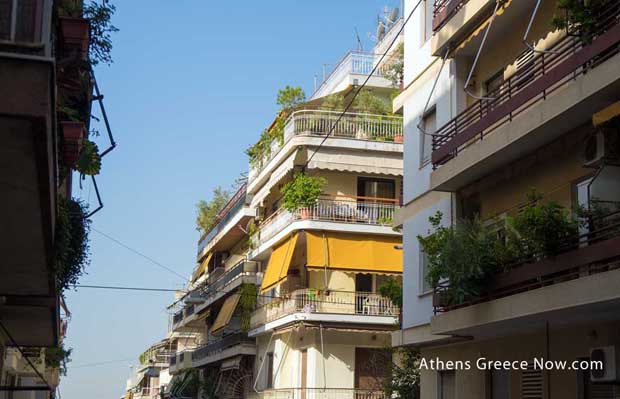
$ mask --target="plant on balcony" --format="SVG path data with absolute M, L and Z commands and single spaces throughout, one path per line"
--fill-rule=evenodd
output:
M 345 109 L 344 100 L 344 96 L 338 93 L 334 93 L 325 97 L 323 101 L 320 106 L 320 109 L 324 110 L 333 111 L 342 111 Z
M 318 200 L 323 188 L 327 182 L 325 178 L 314 176 L 310 176 L 303 173 L 299 173 L 289 182 L 282 188 L 282 207 L 292 213 L 299 211 L 303 212 L 310 212 L 312 207 L 316 204 Z M 308 216 L 307 213 L 301 217 Z
M 420 363 L 421 357 L 419 351 L 415 349 L 406 347 L 400 347 L 398 348 L 391 348 L 393 360 L 388 363 L 390 368 L 388 375 L 392 377 L 384 379 L 383 388 L 387 398 L 416 399 L 420 399 Z
M 386 226 L 388 225 L 392 225 L 393 221 L 393 218 L 390 216 L 381 216 L 377 218 L 377 223 L 380 225 Z
M 557 7 L 559 14 L 554 16 L 552 22 L 552 26 L 557 29 L 565 29 L 569 35 L 577 36 L 585 43 L 591 42 L 593 33 L 600 15 L 610 3 L 608 0 L 591 0 L 587 1 L 579 0 L 558 0 Z
M 390 299 L 392 303 L 400 308 L 402 307 L 403 300 L 402 297 L 402 286 L 396 278 L 389 276 L 383 282 L 378 288 L 378 293 L 382 296 Z
M 60 343 L 60 346 L 45 348 L 45 361 L 47 367 L 55 368 L 59 369 L 59 373 L 65 377 L 67 373 L 67 364 L 71 361 L 70 357 L 73 350 L 73 348 L 65 349 L 64 343 Z
M 294 87 L 288 85 L 278 91 L 276 102 L 280 106 L 282 110 L 290 110 L 306 101 L 306 97 L 304 92 L 302 88 L 298 86 Z
M 252 250 L 256 249 L 257 244 L 256 244 L 259 238 L 260 230 L 258 226 L 254 220 L 251 220 L 248 225 L 247 228 L 247 244 L 249 249 Z
M 402 89 L 403 80 L 404 74 L 404 43 L 400 43 L 392 53 L 391 59 L 388 61 L 387 65 L 384 70 L 384 74 L 392 83 L 393 87 L 397 88 Z
M 256 285 L 244 283 L 240 286 L 239 291 L 240 298 L 239 301 L 239 308 L 241 324 L 242 331 L 248 331 L 250 328 L 250 323 L 252 312 L 256 309 L 257 303 L 257 296 L 258 294 Z
M 86 219 L 87 211 L 87 206 L 81 202 L 76 200 L 59 197 L 54 240 L 55 253 L 54 266 L 58 292 L 61 292 L 76 284 L 84 272 L 89 263 L 89 244 L 90 220 Z
M 83 175 L 95 175 L 99 174 L 101 167 L 101 159 L 97 145 L 93 142 L 87 139 L 84 139 L 82 144 L 82 148 L 78 160 L 77 158 L 76 170 Z
M 212 199 L 208 201 L 201 200 L 197 203 L 196 230 L 203 234 L 211 230 L 218 222 L 218 214 L 228 202 L 230 199 L 231 195 L 229 191 L 225 190 L 218 186 L 213 191 Z
M 387 102 L 385 99 L 377 95 L 368 89 L 362 89 L 356 97 L 353 104 L 353 108 L 359 112 L 378 115 L 385 115 L 390 114 Z

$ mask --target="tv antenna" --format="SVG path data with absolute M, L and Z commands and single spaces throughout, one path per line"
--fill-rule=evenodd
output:
M 363 44 L 360 37 L 357 27 L 354 28 L 356 37 L 357 45 L 357 49 L 359 52 L 363 52 L 364 51 Z

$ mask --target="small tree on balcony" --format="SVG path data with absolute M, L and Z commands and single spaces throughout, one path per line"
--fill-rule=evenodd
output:
M 582 41 L 589 43 L 592 39 L 592 35 L 594 32 L 596 25 L 606 6 L 610 6 L 612 2 L 608 0 L 591 0 L 587 1 L 581 0 L 558 0 L 557 7 L 559 12 L 554 17 L 551 24 L 557 29 L 565 29 L 568 34 L 580 37 Z
M 218 213 L 220 212 L 230 199 L 230 192 L 219 187 L 214 188 L 212 198 L 208 201 L 202 200 L 198 202 L 196 206 L 197 210 L 196 223 L 196 228 L 201 234 L 209 231 L 217 224 L 218 218 Z
M 277 96 L 277 104 L 284 110 L 293 108 L 306 101 L 306 97 L 305 93 L 302 88 L 298 86 L 294 87 L 288 85 L 279 90 Z
M 392 359 L 389 365 L 389 375 L 392 376 L 384 381 L 383 388 L 387 398 L 410 399 L 420 399 L 420 354 L 418 350 L 405 347 L 399 348 L 391 348 Z
M 299 173 L 289 182 L 282 189 L 283 208 L 291 212 L 294 212 L 302 208 L 309 208 L 315 205 L 319 198 L 323 188 L 327 182 L 325 178 L 307 175 L 304 173 Z

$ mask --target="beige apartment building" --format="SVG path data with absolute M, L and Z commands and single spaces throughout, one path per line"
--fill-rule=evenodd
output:
M 620 97 L 620 4 L 616 1 L 575 3 L 593 15 L 590 23 L 580 20 L 574 9 L 563 9 L 557 1 L 523 1 L 447 0 L 423 3 L 414 13 L 413 24 L 405 29 L 405 90 L 394 100 L 395 108 L 403 111 L 405 123 L 405 151 L 404 208 L 395 218 L 404 229 L 404 297 L 402 330 L 393 335 L 393 344 L 417 347 L 425 359 L 471 361 L 472 370 L 422 370 L 421 395 L 423 399 L 618 398 L 618 369 L 620 284 L 618 222 L 620 199 L 619 103 Z M 505 246 L 522 243 L 534 228 L 546 229 L 543 237 L 555 235 L 553 227 L 533 221 L 527 228 L 514 223 L 553 203 L 561 214 L 562 223 L 574 223 L 552 251 L 533 252 L 535 242 L 529 241 L 528 256 L 495 265 L 484 278 L 484 286 L 463 295 L 453 295 L 468 289 L 465 284 L 479 281 L 441 279 L 433 286 L 426 277 L 434 266 L 416 237 L 425 237 L 434 230 L 428 218 L 440 210 L 445 229 L 477 220 Z M 603 360 L 603 370 L 578 369 L 540 369 L 533 361 L 538 358 L 557 361 Z M 477 358 L 525 361 L 524 369 L 480 370 L 474 365 Z M 533 202 L 526 197 L 533 188 L 543 199 Z M 405 14 L 413 11 L 416 1 L 406 1 Z

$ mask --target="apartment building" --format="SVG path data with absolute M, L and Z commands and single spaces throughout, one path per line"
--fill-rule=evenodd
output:
M 288 112 L 283 130 L 283 139 L 272 143 L 270 151 L 250 167 L 247 191 L 256 214 L 256 227 L 248 257 L 260 263 L 263 274 L 259 298 L 259 306 L 252 316 L 248 335 L 255 338 L 257 348 L 252 378 L 253 398 L 362 398 L 367 399 L 384 398 L 382 384 L 392 359 L 384 350 L 390 343 L 390 332 L 398 327 L 400 309 L 390 299 L 380 295 L 377 290 L 389 277 L 400 282 L 402 268 L 401 237 L 391 226 L 394 211 L 399 208 L 402 182 L 402 118 L 398 115 L 374 115 L 353 107 L 336 123 L 342 110 L 326 110 L 326 105 L 335 97 L 341 97 L 346 105 L 359 86 L 368 79 L 366 91 L 388 103 L 394 88 L 381 66 L 373 71 L 380 55 L 349 52 L 334 68 L 309 99 Z M 287 183 L 294 181 L 299 175 L 325 179 L 318 201 L 295 210 L 286 209 L 282 195 Z M 396 20 L 377 45 L 382 48 L 394 38 L 402 25 L 402 20 Z
M 421 370 L 421 395 L 422 399 L 504 398 L 618 398 L 618 318 L 619 283 L 617 214 L 619 202 L 618 101 L 620 97 L 619 2 L 575 2 L 574 7 L 592 16 L 590 24 L 580 20 L 575 9 L 559 8 L 559 1 L 423 1 L 405 28 L 404 91 L 394 100 L 394 108 L 403 112 L 405 131 L 404 208 L 395 216 L 404 233 L 404 296 L 402 329 L 393 335 L 393 344 L 417 347 L 425 359 L 471 361 L 472 370 Z M 546 243 L 558 232 L 548 228 L 543 238 L 525 245 L 528 255 L 493 264 L 480 279 L 454 275 L 450 282 L 449 263 L 437 275 L 437 258 L 425 251 L 417 236 L 427 237 L 437 229 L 428 218 L 441 212 L 441 225 L 453 232 L 462 226 L 477 224 L 503 248 L 522 244 L 538 225 L 530 219 L 531 226 L 518 225 L 534 211 L 553 209 L 565 230 L 553 249 L 534 252 L 535 244 Z M 541 370 L 533 361 L 536 357 L 554 361 L 603 360 L 604 370 Z M 474 365 L 477 358 L 525 361 L 524 369 L 480 370 Z M 418 2 L 406 0 L 405 15 L 409 15 Z M 534 199 L 526 195 L 533 189 L 540 195 Z
M 170 360 L 172 356 L 176 356 L 177 349 L 175 341 L 167 338 L 152 345 L 143 352 L 139 358 L 139 365 L 131 368 L 131 374 L 126 383 L 126 393 L 122 398 L 129 399 L 158 399 L 165 392 L 170 382 L 171 378 L 169 371 Z
M 52 355 L 61 344 L 68 318 L 63 318 L 54 262 L 55 253 L 55 235 L 62 201 L 71 197 L 72 170 L 80 151 L 81 140 L 87 136 L 90 108 L 78 111 L 73 117 L 83 122 L 67 122 L 57 111 L 63 96 L 88 97 L 93 87 L 89 78 L 79 87 L 68 88 L 66 84 L 79 73 L 91 77 L 89 68 L 83 67 L 87 59 L 89 41 L 87 20 L 83 18 L 67 18 L 58 13 L 59 2 L 49 0 L 35 1 L 0 1 L 0 85 L 3 94 L 0 99 L 0 133 L 2 140 L 0 147 L 0 180 L 2 184 L 0 199 L 2 235 L 0 247 L 3 257 L 0 267 L 0 397 L 15 398 L 52 398 L 59 381 L 59 362 Z M 63 129 L 65 121 L 83 136 L 71 136 Z M 77 26 L 79 31 L 69 29 L 68 25 Z
M 199 391 L 223 397 L 247 397 L 256 348 L 254 340 L 247 335 L 247 324 L 256 299 L 257 286 L 260 282 L 259 264 L 248 258 L 249 241 L 247 232 L 248 226 L 254 218 L 255 211 L 251 209 L 246 190 L 246 184 L 242 184 L 219 214 L 218 221 L 213 228 L 202 236 L 198 244 L 197 266 L 191 277 L 188 291 L 179 296 L 170 308 L 171 312 L 169 340 L 176 348 L 176 353 L 170 358 L 169 369 L 172 380 L 164 392 L 165 396 L 176 397 L 197 395 Z

